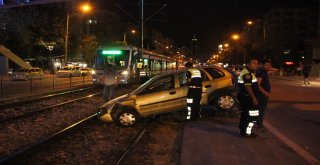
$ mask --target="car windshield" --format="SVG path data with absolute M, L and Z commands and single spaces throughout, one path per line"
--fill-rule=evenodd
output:
M 97 69 L 104 69 L 106 65 L 111 64 L 116 68 L 114 69 L 126 69 L 128 66 L 129 57 L 130 53 L 130 50 L 109 51 L 110 50 L 98 50 L 97 56 L 95 62 L 94 68 Z
M 132 92 L 130 93 L 134 94 L 137 94 L 142 91 L 143 91 L 144 88 L 150 84 L 156 79 L 159 79 L 156 77 L 158 76 L 154 77 L 150 79 L 146 82 L 141 85 L 136 89 Z

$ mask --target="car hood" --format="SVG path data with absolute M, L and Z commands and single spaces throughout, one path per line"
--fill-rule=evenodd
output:
M 127 94 L 123 95 L 107 102 L 102 105 L 101 107 L 104 107 L 115 104 L 116 103 L 122 102 L 127 100 L 131 95 L 132 94 Z

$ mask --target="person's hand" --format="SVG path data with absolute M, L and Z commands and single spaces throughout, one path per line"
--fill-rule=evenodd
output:
M 253 105 L 256 106 L 259 104 L 258 100 L 257 99 L 253 99 Z

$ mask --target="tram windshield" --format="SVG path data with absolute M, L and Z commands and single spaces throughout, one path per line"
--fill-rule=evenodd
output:
M 111 64 L 116 68 L 114 69 L 126 69 L 128 66 L 129 62 L 130 50 L 98 50 L 97 55 L 95 62 L 94 68 L 97 69 L 101 69 L 105 68 L 106 65 Z

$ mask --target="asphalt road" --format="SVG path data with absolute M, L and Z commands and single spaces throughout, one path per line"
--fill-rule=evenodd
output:
M 320 161 L 320 80 L 311 81 L 311 86 L 302 86 L 303 83 L 301 79 L 295 78 L 287 78 L 275 77 L 271 79 L 272 89 L 270 101 L 267 112 L 266 117 L 266 121 L 273 127 L 279 131 L 278 133 L 283 135 L 287 138 L 283 141 L 291 141 L 293 142 L 290 147 L 292 147 L 292 145 L 296 145 L 298 152 L 304 150 L 303 154 L 311 156 Z

